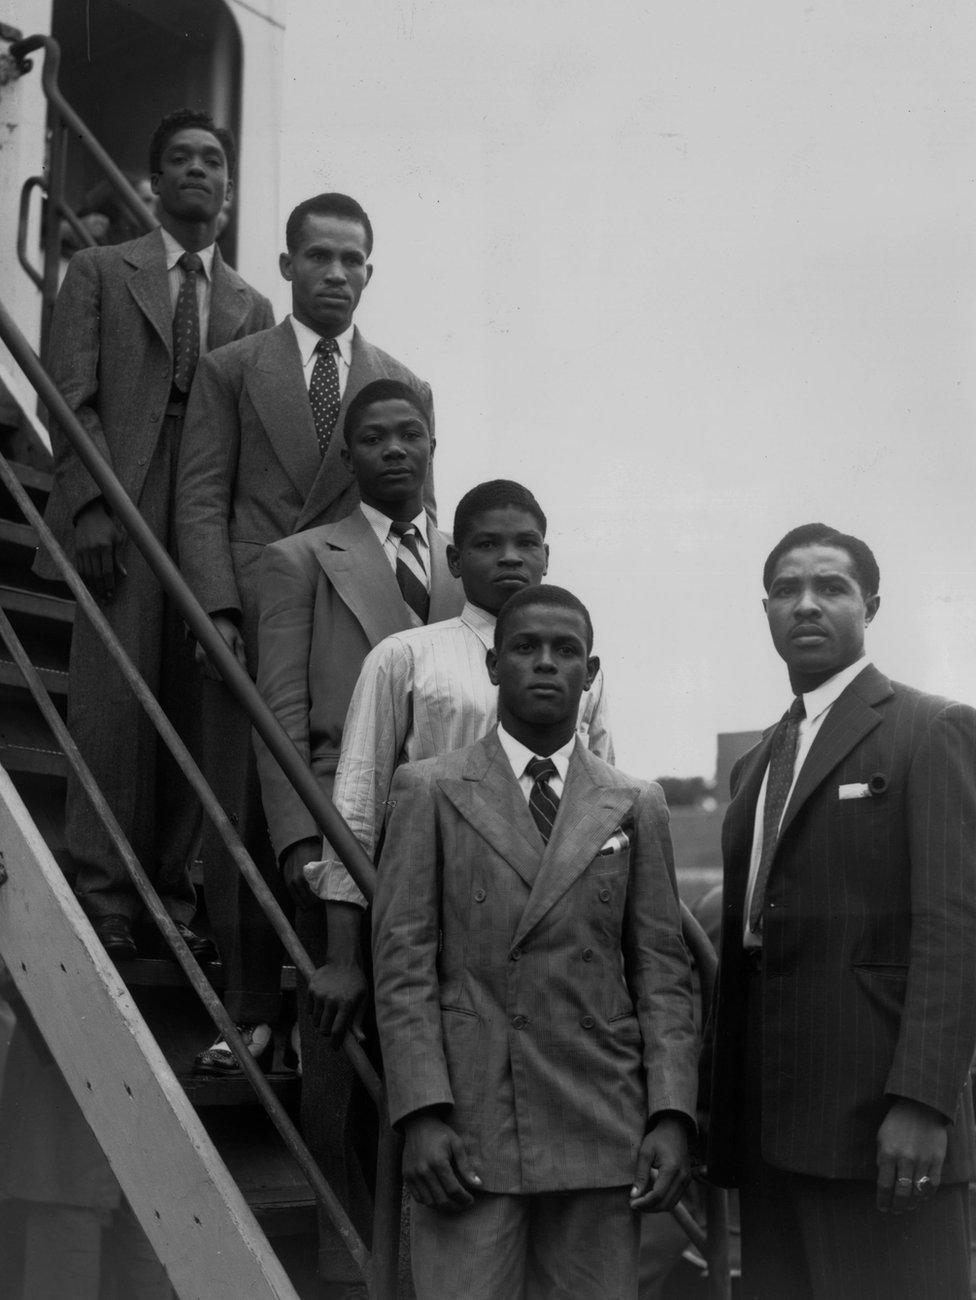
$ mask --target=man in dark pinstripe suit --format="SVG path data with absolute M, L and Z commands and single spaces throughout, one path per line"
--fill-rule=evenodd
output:
M 795 700 L 790 712 L 734 769 L 723 837 L 725 888 L 721 969 L 706 1049 L 712 1073 L 708 1173 L 717 1184 L 741 1188 L 743 1296 L 771 1300 L 969 1296 L 968 1180 L 974 1175 L 973 1113 L 968 1074 L 976 1045 L 976 711 L 888 681 L 864 656 L 864 635 L 878 608 L 879 569 L 867 545 L 820 523 L 792 530 L 774 549 L 765 565 L 766 611 L 774 646 L 787 665 Z

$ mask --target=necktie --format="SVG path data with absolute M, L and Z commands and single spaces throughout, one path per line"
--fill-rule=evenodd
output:
M 549 784 L 550 778 L 557 775 L 558 771 L 551 759 L 535 757 L 527 763 L 525 771 L 534 781 L 529 800 L 529 809 L 545 843 L 548 844 L 558 809 L 559 801 Z
M 429 613 L 430 599 L 426 583 L 426 573 L 419 548 L 416 525 L 412 523 L 391 522 L 390 533 L 399 539 L 396 561 L 396 576 L 404 600 L 418 616 L 425 624 Z
M 320 455 L 324 457 L 329 445 L 341 403 L 338 368 L 335 356 L 337 344 L 335 339 L 321 338 L 316 347 L 316 357 L 310 380 L 309 395 Z
M 765 893 L 779 834 L 779 828 L 792 784 L 798 743 L 800 721 L 806 716 L 802 697 L 796 696 L 785 718 L 781 720 L 773 739 L 768 771 L 763 822 L 763 846 L 749 913 L 749 929 L 758 933 L 761 921 Z
M 173 385 L 182 394 L 188 393 L 199 356 L 200 344 L 200 328 L 197 295 L 197 274 L 202 271 L 203 263 L 197 253 L 183 252 L 177 263 L 183 274 L 176 305 L 173 323 L 173 352 L 174 362 Z

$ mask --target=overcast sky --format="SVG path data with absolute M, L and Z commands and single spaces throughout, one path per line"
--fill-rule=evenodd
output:
M 289 8 L 281 211 L 321 188 L 343 189 L 361 199 L 376 226 L 375 274 L 358 315 L 365 334 L 431 381 L 436 396 L 439 518 L 446 527 L 461 493 L 484 477 L 515 477 L 533 488 L 550 517 L 551 577 L 589 602 L 608 678 L 620 765 L 640 775 L 712 773 L 716 732 L 768 725 L 789 703 L 784 670 L 771 649 L 760 604 L 762 559 L 787 528 L 818 517 L 866 537 L 882 568 L 882 607 L 868 644 L 880 668 L 902 681 L 976 702 L 976 531 L 973 506 L 976 321 L 976 12 L 969 3 L 850 2 L 648 5 L 612 0 L 375 1 L 331 10 L 304 0 Z

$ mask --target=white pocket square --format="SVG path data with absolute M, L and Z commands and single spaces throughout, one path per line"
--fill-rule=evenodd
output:
M 848 800 L 866 798 L 870 797 L 871 793 L 868 783 L 852 783 L 839 785 L 838 790 L 838 796 L 839 800 Z
M 628 847 L 630 839 L 626 831 L 621 829 L 614 833 L 599 850 L 598 856 L 610 855 L 621 851 Z

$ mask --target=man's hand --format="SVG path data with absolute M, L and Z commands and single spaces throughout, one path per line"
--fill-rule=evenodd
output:
M 933 1196 L 939 1187 L 947 1144 L 946 1120 L 940 1113 L 921 1103 L 900 1097 L 892 1105 L 879 1129 L 877 1139 L 877 1157 L 878 1171 L 876 1204 L 879 1210 L 896 1214 L 912 1209 Z
M 113 598 L 119 575 L 125 575 L 126 571 L 119 557 L 125 534 L 108 511 L 100 497 L 82 509 L 75 519 L 74 536 L 76 563 L 80 574 L 98 600 L 109 601 Z
M 322 852 L 322 840 L 308 838 L 297 842 L 289 847 L 281 857 L 281 866 L 284 882 L 290 896 L 298 907 L 313 907 L 320 901 L 310 888 L 303 869 L 308 863 L 320 860 Z
M 671 1115 L 663 1115 L 644 1138 L 639 1151 L 636 1174 L 630 1195 L 630 1209 L 646 1212 L 669 1211 L 678 1203 L 691 1178 L 687 1131 L 682 1121 Z
M 213 624 L 235 656 L 240 666 L 246 670 L 247 666 L 243 636 L 235 621 L 227 615 L 217 614 L 212 617 Z M 212 680 L 222 680 L 221 675 L 213 664 L 203 646 L 198 642 L 195 648 L 195 659 L 198 667 L 206 677 Z
M 463 1140 L 450 1126 L 428 1110 L 411 1116 L 404 1122 L 405 1140 L 402 1166 L 404 1182 L 411 1196 L 421 1204 L 442 1211 L 460 1211 L 471 1205 L 474 1199 L 471 1191 L 481 1190 L 481 1180 L 475 1169 Z
M 353 904 L 326 902 L 327 962 L 314 973 L 309 985 L 309 1014 L 319 1034 L 330 1037 L 332 1048 L 339 1049 L 346 1034 L 353 1027 L 356 1014 L 368 990 L 361 954 L 363 910 Z

